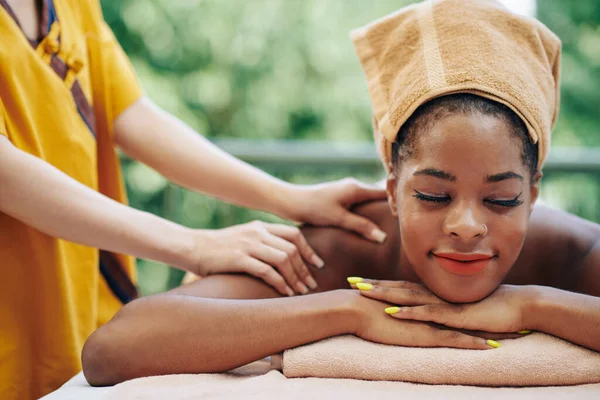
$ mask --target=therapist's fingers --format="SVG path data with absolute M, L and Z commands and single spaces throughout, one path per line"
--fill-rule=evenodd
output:
M 266 224 L 267 231 L 288 241 L 294 244 L 299 251 L 302 258 L 318 268 L 322 268 L 324 266 L 324 262 L 315 252 L 308 243 L 305 238 L 300 229 L 296 227 L 278 224 Z
M 243 267 L 246 272 L 264 281 L 277 290 L 280 294 L 288 296 L 293 296 L 294 294 L 293 290 L 287 285 L 283 277 L 271 266 L 253 257 L 247 257 L 243 263 Z
M 358 215 L 354 214 L 350 211 L 344 209 L 342 213 L 341 220 L 339 224 L 344 229 L 356 232 L 361 235 L 370 240 L 379 243 L 383 243 L 387 237 L 386 233 L 380 230 L 378 226 L 368 219 Z
M 344 184 L 348 191 L 345 201 L 346 204 L 356 204 L 369 201 L 382 200 L 387 200 L 386 183 L 371 185 L 352 178 L 347 178 L 340 181 Z
M 267 244 L 257 244 L 251 251 L 250 255 L 269 265 L 277 270 L 291 288 L 295 289 L 298 293 L 303 294 L 308 293 L 308 289 L 299 279 L 288 255 L 283 251 Z
M 288 258 L 298 277 L 306 286 L 313 290 L 317 288 L 317 284 L 304 261 L 302 258 L 298 249 L 294 244 L 274 235 L 268 235 L 263 239 L 263 243 L 283 251 L 287 254 Z

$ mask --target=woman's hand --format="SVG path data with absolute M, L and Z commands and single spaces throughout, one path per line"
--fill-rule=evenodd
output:
M 491 332 L 519 332 L 527 329 L 524 323 L 524 310 L 530 295 L 527 286 L 502 285 L 486 298 L 476 303 L 460 304 L 451 304 L 440 299 L 422 285 L 403 281 L 385 281 L 363 280 L 359 282 L 354 281 L 363 296 L 387 302 L 395 306 L 386 309 L 386 313 L 398 320 L 430 322 L 457 329 L 473 330 Z
M 385 240 L 386 234 L 378 228 L 376 224 L 366 218 L 357 215 L 348 210 L 353 204 L 369 201 L 386 199 L 385 190 L 364 184 L 352 178 L 347 178 L 341 180 L 322 184 L 302 186 L 296 185 L 290 186 L 283 201 L 285 205 L 284 210 L 280 213 L 282 217 L 319 226 L 338 226 L 357 233 L 370 240 L 381 243 Z
M 355 335 L 369 341 L 385 344 L 413 347 L 446 347 L 483 350 L 498 347 L 497 342 L 489 339 L 500 339 L 515 336 L 513 335 L 496 335 L 483 332 L 474 332 L 462 331 L 444 327 L 438 324 L 416 321 L 400 321 L 392 319 L 384 310 L 392 304 L 358 295 L 354 308 L 358 310 L 357 325 Z
M 309 245 L 299 229 L 291 226 L 255 221 L 248 223 L 218 230 L 201 230 L 193 231 L 194 243 L 189 262 L 184 268 L 200 276 L 224 273 L 241 272 L 256 276 L 275 288 L 281 294 L 290 296 L 294 294 L 294 290 L 301 294 L 305 294 L 318 286 L 305 263 L 309 263 L 319 268 L 323 266 L 323 262 Z

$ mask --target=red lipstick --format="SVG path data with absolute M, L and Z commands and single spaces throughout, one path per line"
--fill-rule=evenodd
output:
M 478 253 L 433 253 L 434 258 L 441 267 L 447 271 L 455 274 L 467 276 L 476 274 L 484 270 L 493 258 L 493 255 Z

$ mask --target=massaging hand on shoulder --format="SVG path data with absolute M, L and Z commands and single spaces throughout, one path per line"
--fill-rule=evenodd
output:
M 245 272 L 262 278 L 283 294 L 289 294 L 290 287 L 302 294 L 315 285 L 304 263 L 323 264 L 296 228 L 258 222 L 216 231 L 192 230 L 122 205 L 81 184 L 51 165 L 18 149 L 4 136 L 0 136 L 0 211 L 9 215 L 49 235 L 93 247 L 162 262 L 202 275 L 226 272 Z M 143 99 L 126 109 L 115 121 L 115 141 L 120 148 L 134 158 L 149 165 L 177 184 L 247 207 L 268 211 L 287 218 L 316 225 L 334 225 L 355 231 L 372 240 L 382 241 L 384 237 L 375 224 L 348 211 L 352 204 L 385 197 L 385 193 L 352 180 L 346 180 L 320 185 L 300 186 L 284 183 L 224 153 L 180 121 Z
M 338 226 L 355 232 L 373 241 L 382 242 L 386 235 L 372 222 L 351 212 L 349 208 L 356 203 L 385 198 L 385 191 L 348 179 L 317 185 L 294 185 L 283 182 L 225 153 L 180 121 L 155 106 L 148 99 L 142 99 L 123 112 L 115 122 L 115 139 L 120 148 L 134 158 L 154 168 L 172 181 L 192 190 L 205 193 L 242 206 L 267 211 L 291 220 L 322 226 Z M 242 226 L 213 231 L 205 231 L 196 236 L 197 252 L 185 269 L 200 275 L 230 272 L 245 272 L 263 279 L 283 294 L 291 294 L 288 285 L 299 293 L 307 293 L 307 287 L 315 288 L 316 284 L 310 274 L 305 262 L 321 267 L 323 262 L 316 256 L 298 229 L 287 226 L 254 222 Z

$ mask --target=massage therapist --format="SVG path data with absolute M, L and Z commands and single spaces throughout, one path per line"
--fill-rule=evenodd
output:
M 347 210 L 353 203 L 385 198 L 384 192 L 349 179 L 321 185 L 298 186 L 282 182 L 224 153 L 185 124 L 145 99 L 126 56 L 103 19 L 98 1 L 53 0 L 38 1 L 0 0 L 0 206 L 0 335 L 3 344 L 0 348 L 0 398 L 36 398 L 55 389 L 81 369 L 80 355 L 85 339 L 127 302 L 136 297 L 134 256 L 159 261 L 202 276 L 226 272 L 244 272 L 262 279 L 283 294 L 306 293 L 317 286 L 307 266 L 324 266 L 296 227 L 256 222 L 219 230 L 190 229 L 127 206 L 116 148 L 153 168 L 178 185 L 246 207 L 267 211 L 288 219 L 318 225 L 341 226 L 373 241 L 382 242 L 386 235 L 371 222 Z

